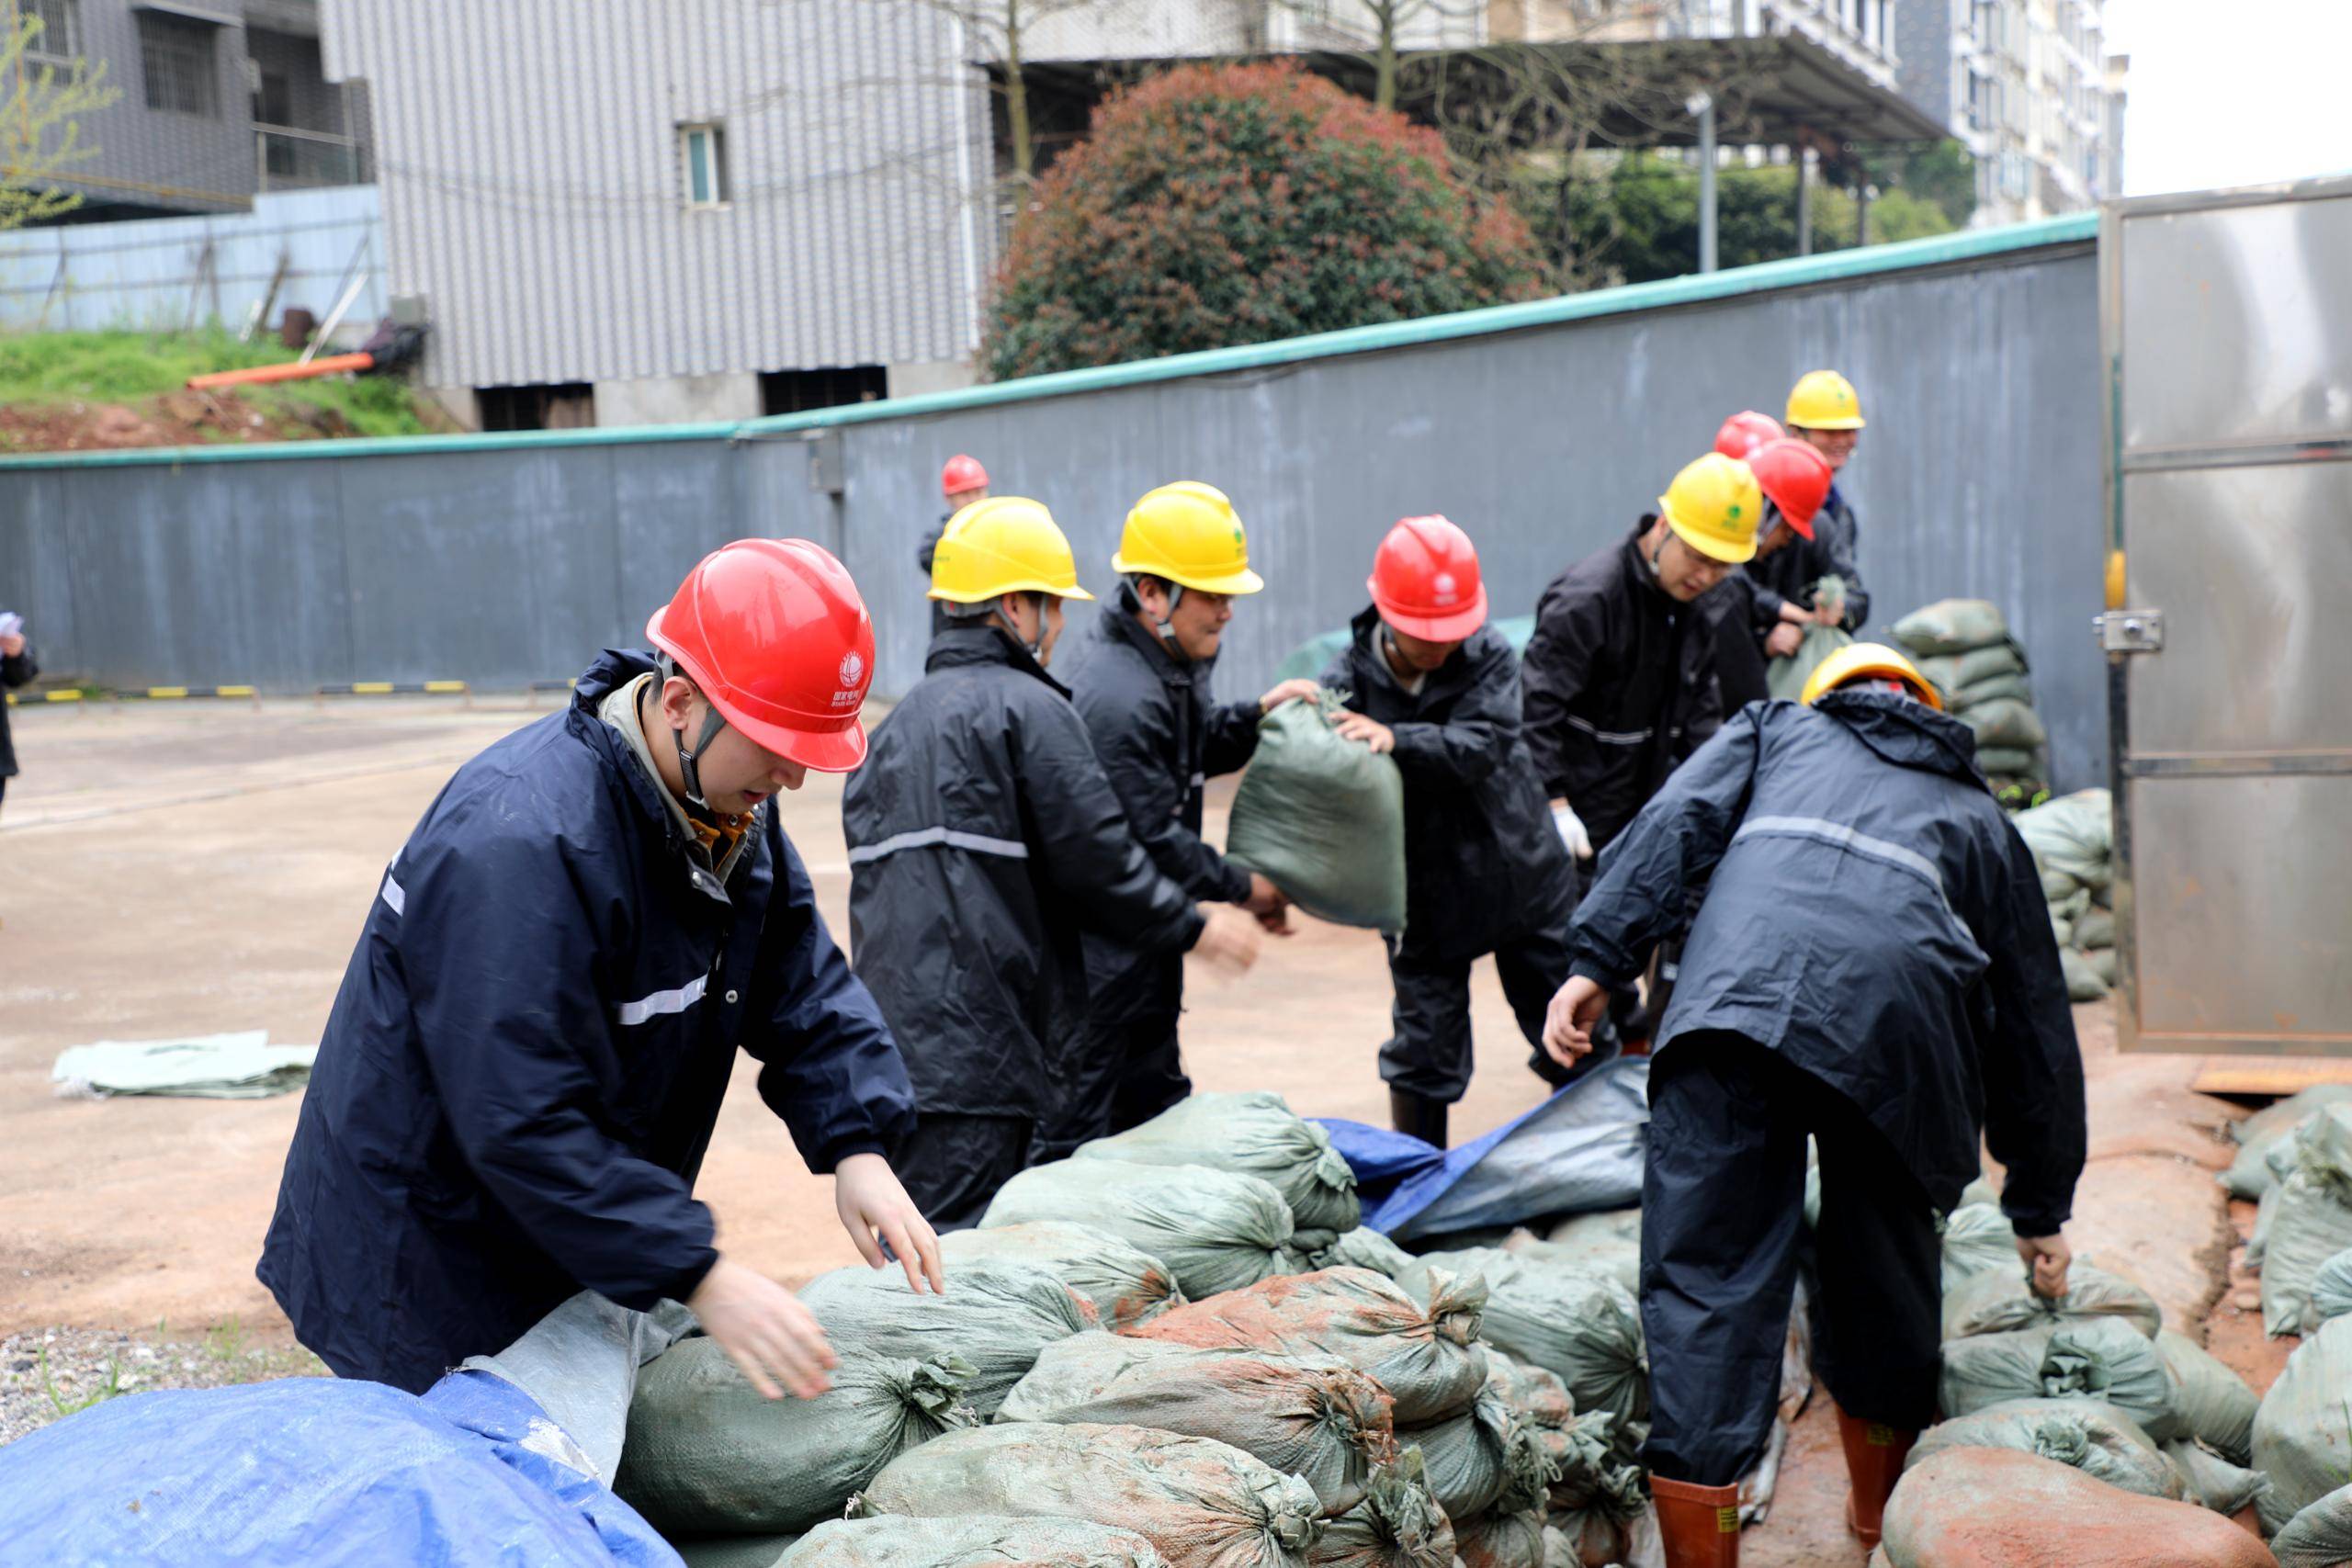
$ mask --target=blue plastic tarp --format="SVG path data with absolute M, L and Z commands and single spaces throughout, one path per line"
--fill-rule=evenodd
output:
M 1415 1138 L 1351 1122 L 1323 1121 L 1335 1146 L 1356 1171 L 1361 1188 L 1386 1181 L 1387 1193 L 1367 1208 L 1363 1223 L 1401 1243 L 1456 1232 L 1517 1224 L 1545 1215 L 1626 1207 L 1639 1202 L 1645 1154 L 1648 1057 L 1618 1057 L 1593 1067 L 1536 1108 L 1470 1143 L 1442 1153 Z
M 458 1371 L 419 1397 L 373 1382 L 302 1378 L 222 1389 L 133 1394 L 104 1402 L 0 1450 L 0 1564 L 70 1568 L 153 1563 L 162 1568 L 326 1568 L 401 1563 L 417 1568 L 682 1568 L 682 1560 L 637 1512 L 594 1478 L 592 1461 L 522 1389 L 485 1371 Z

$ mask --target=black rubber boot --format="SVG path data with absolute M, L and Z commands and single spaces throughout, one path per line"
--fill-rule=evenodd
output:
M 1419 1138 L 1441 1149 L 1447 1147 L 1448 1104 L 1392 1088 L 1390 1094 L 1392 1120 L 1396 1131 Z

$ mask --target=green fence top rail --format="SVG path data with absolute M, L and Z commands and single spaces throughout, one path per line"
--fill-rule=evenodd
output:
M 2096 242 L 2098 213 L 2086 211 L 2024 223 L 1774 261 L 1727 270 L 1267 342 L 1044 375 L 952 390 L 743 421 L 572 430 L 28 454 L 0 457 L 0 470 L 410 455 L 777 437 L 851 424 L 957 412 L 1418 345 L 1985 260 L 2018 252 Z

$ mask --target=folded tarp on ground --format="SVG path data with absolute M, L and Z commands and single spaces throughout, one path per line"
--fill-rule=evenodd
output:
M 138 1042 L 106 1041 L 70 1048 L 60 1054 L 51 1072 L 57 1093 L 63 1096 L 157 1095 L 232 1099 L 267 1097 L 304 1087 L 318 1052 L 315 1045 L 269 1045 L 264 1029 L 181 1039 Z
M 1594 1067 L 1534 1109 L 1459 1148 L 1442 1152 L 1396 1134 L 1348 1121 L 1323 1121 L 1336 1147 L 1354 1169 L 1366 1204 L 1363 1224 L 1399 1241 L 1521 1223 L 1548 1214 L 1627 1207 L 1639 1200 L 1645 1151 L 1648 1057 L 1618 1057 Z

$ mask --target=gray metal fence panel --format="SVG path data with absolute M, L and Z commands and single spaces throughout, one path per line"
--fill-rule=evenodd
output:
M 2086 627 L 2099 601 L 2098 389 L 2094 259 L 2076 243 L 1821 284 L 1224 373 L 1182 376 L 1025 401 L 952 397 L 903 412 L 878 404 L 820 432 L 757 425 L 674 438 L 556 440 L 374 457 L 348 446 L 260 461 L 0 467 L 0 601 L 27 612 L 51 667 L 118 685 L 252 681 L 279 690 L 345 680 L 457 678 L 492 685 L 575 674 L 600 643 L 639 639 L 644 617 L 702 552 L 742 534 L 808 536 L 843 556 L 876 616 L 879 693 L 893 695 L 919 677 L 929 622 L 914 549 L 939 514 L 938 467 L 957 450 L 982 457 L 1001 493 L 1033 493 L 1051 504 L 1079 550 L 1081 581 L 1102 594 L 1125 509 L 1147 488 L 1179 477 L 1209 479 L 1236 497 L 1270 590 L 1238 608 L 1217 681 L 1228 697 L 1260 690 L 1284 652 L 1359 610 L 1374 544 L 1398 515 L 1442 510 L 1478 539 L 1497 615 L 1524 614 L 1565 566 L 1621 536 L 1731 411 L 1774 412 L 1799 371 L 1837 365 L 1860 386 L 1871 423 L 1848 477 L 1879 632 L 1907 609 L 1946 595 L 1986 596 L 2004 606 L 2032 657 L 2059 782 L 2072 787 L 2103 777 L 2103 671 Z M 1080 657 L 1086 611 L 1076 611 L 1065 673 Z

